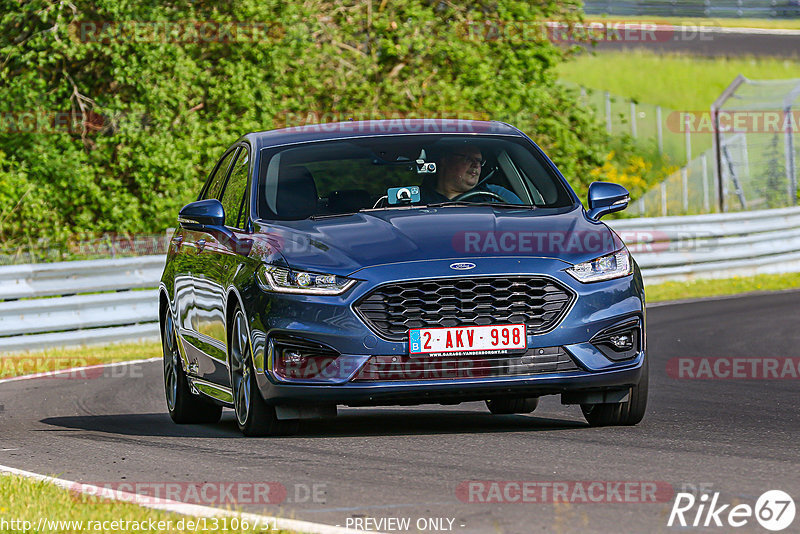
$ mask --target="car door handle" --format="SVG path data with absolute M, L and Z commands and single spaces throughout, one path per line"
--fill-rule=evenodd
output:
M 206 244 L 206 240 L 205 239 L 201 239 L 197 241 L 196 242 L 197 253 L 201 253 L 204 248 Z
M 171 239 L 171 242 L 177 250 L 181 245 L 183 241 L 183 236 L 176 236 Z

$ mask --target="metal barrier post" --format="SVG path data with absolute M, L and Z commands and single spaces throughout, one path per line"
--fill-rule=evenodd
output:
M 700 157 L 702 169 L 703 202 L 703 207 L 704 213 L 710 213 L 709 183 L 708 185 L 707 158 L 705 151 Z
M 657 134 L 658 146 L 659 154 L 663 154 L 663 136 L 662 113 L 661 106 L 657 106 L 656 109 Z
M 681 174 L 682 202 L 683 213 L 688 213 L 688 170 L 686 166 L 682 167 L 680 172 Z
M 685 142 L 686 162 L 688 163 L 692 158 L 691 140 L 690 121 L 690 116 L 687 112 L 684 116 Z
M 791 104 L 784 109 L 784 122 L 786 126 L 785 139 L 785 162 L 787 179 L 788 183 L 789 205 L 797 205 L 797 180 L 795 164 L 793 134 L 791 111 Z

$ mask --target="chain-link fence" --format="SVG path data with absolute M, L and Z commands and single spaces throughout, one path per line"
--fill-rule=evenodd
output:
M 641 216 L 663 216 L 713 213 L 718 211 L 718 188 L 714 175 L 714 167 L 713 150 L 709 149 L 658 184 L 633 203 L 631 212 Z
M 634 213 L 644 216 L 660 216 L 778 208 L 798 205 L 798 170 L 800 160 L 800 80 L 753 81 L 739 75 L 714 103 L 709 111 L 673 111 L 635 103 L 625 99 L 615 99 L 606 93 L 583 91 L 586 102 L 594 107 L 605 121 L 608 132 L 655 137 L 663 152 L 682 167 L 634 202 Z M 630 109 L 626 118 L 622 111 L 626 105 Z
M 683 165 L 690 161 L 694 155 L 698 155 L 712 147 L 712 138 L 709 132 L 699 131 L 682 127 L 681 121 L 682 113 L 662 106 L 640 102 L 603 91 L 580 87 L 580 94 L 584 104 L 593 109 L 596 117 L 601 120 L 610 134 L 627 134 L 638 140 L 642 140 L 654 143 L 658 148 L 659 153 L 667 156 L 670 162 L 676 165 Z
M 722 185 L 721 206 L 724 211 L 764 209 L 790 206 L 798 204 L 798 163 L 800 159 L 800 143 L 797 138 L 800 133 L 800 79 L 765 81 L 750 80 L 739 75 L 713 105 L 711 113 L 717 148 L 717 174 Z

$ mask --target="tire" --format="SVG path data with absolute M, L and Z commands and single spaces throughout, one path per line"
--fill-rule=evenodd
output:
M 296 432 L 299 426 L 299 420 L 278 420 L 276 414 L 275 407 L 266 403 L 260 393 L 253 368 L 251 347 L 244 314 L 238 304 L 233 313 L 228 335 L 229 357 L 229 364 L 234 408 L 238 427 L 245 436 L 267 436 L 290 435 Z
M 581 404 L 582 411 L 588 423 L 592 426 L 628 426 L 637 425 L 643 418 L 646 412 L 649 380 L 649 363 L 645 355 L 640 382 L 631 388 L 628 401 L 620 403 L 604 404 Z
M 192 393 L 182 367 L 174 321 L 171 312 L 167 310 L 162 328 L 162 341 L 165 394 L 168 409 L 171 419 L 178 424 L 213 424 L 219 422 L 223 408 Z
M 538 407 L 539 397 L 529 397 L 527 398 L 499 398 L 486 400 L 486 405 L 490 412 L 495 415 L 518 414 L 524 414 L 531 413 Z

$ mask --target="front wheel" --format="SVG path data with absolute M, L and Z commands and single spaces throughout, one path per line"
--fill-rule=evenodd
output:
M 648 376 L 649 366 L 647 357 L 645 356 L 642 368 L 642 375 L 639 382 L 630 389 L 628 401 L 619 403 L 599 404 L 581 404 L 582 411 L 588 423 L 592 426 L 630 426 L 638 424 L 643 418 L 646 412 L 649 380 Z
M 216 423 L 221 419 L 222 407 L 207 401 L 192 393 L 182 367 L 174 321 L 171 312 L 167 310 L 162 328 L 162 342 L 165 392 L 168 410 L 171 418 L 176 424 L 187 424 Z
M 297 432 L 299 420 L 278 420 L 276 414 L 275 407 L 266 403 L 260 393 L 257 385 L 252 363 L 252 356 L 244 313 L 238 305 L 233 314 L 233 319 L 229 329 L 229 349 L 230 371 L 234 408 L 238 427 L 245 436 L 289 435 Z

